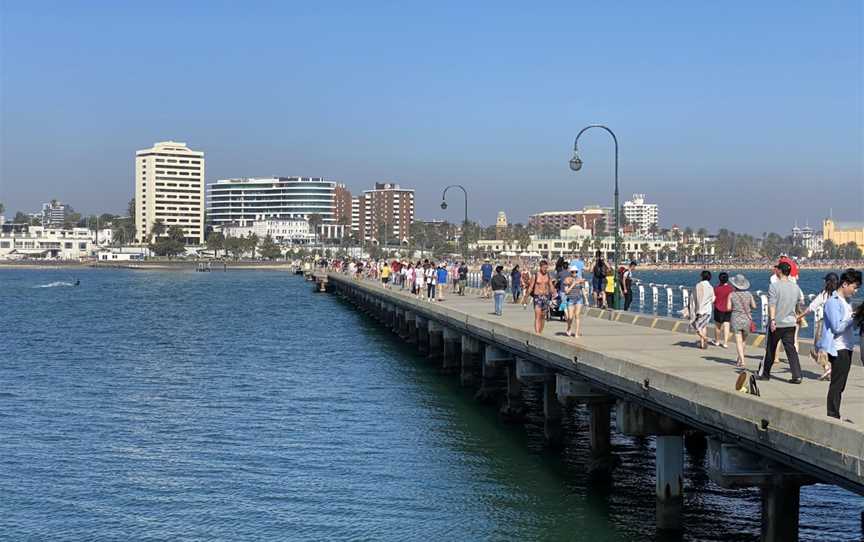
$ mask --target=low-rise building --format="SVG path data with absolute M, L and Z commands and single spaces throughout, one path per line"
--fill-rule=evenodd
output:
M 840 246 L 852 242 L 856 243 L 858 247 L 864 250 L 864 221 L 854 222 L 844 222 L 838 221 L 836 222 L 830 218 L 823 221 L 823 241 L 831 240 L 835 245 Z
M 92 232 L 86 228 L 73 228 L 69 229 L 55 228 L 47 228 L 43 226 L 32 226 L 25 224 L 8 223 L 0 226 L 0 259 L 22 259 L 29 258 L 75 260 L 85 258 L 91 255 L 94 249 Z
M 216 226 L 216 231 L 221 231 L 225 237 L 246 237 L 253 233 L 260 239 L 270 236 L 277 244 L 307 244 L 315 241 L 315 235 L 306 219 L 287 219 L 259 216 L 253 220 L 242 220 L 232 223 Z
M 101 248 L 96 251 L 96 257 L 99 262 L 110 262 L 133 261 L 143 260 L 151 255 L 150 249 L 146 247 L 113 247 L 111 248 Z

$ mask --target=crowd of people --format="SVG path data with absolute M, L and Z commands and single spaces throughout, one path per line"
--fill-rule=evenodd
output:
M 804 294 L 798 284 L 798 265 L 788 257 L 782 257 L 773 267 L 768 294 L 768 321 L 764 354 L 755 373 L 755 380 L 766 381 L 771 380 L 771 370 L 778 361 L 781 346 L 786 355 L 791 375 L 789 383 L 800 384 L 803 378 L 799 354 L 799 330 L 807 325 L 806 315 L 821 310 L 823 315 L 815 331 L 814 344 L 809 354 L 822 370 L 819 380 L 830 380 L 827 397 L 827 416 L 840 418 L 840 405 L 850 370 L 856 332 L 864 339 L 864 303 L 853 311 L 850 301 L 862 284 L 862 272 L 850 267 L 840 274 L 830 272 L 825 276 L 823 290 L 806 306 Z M 735 339 L 737 355 L 736 370 L 746 371 L 745 346 L 748 334 L 756 332 L 757 328 L 752 318 L 752 311 L 758 306 L 750 288 L 750 281 L 742 273 L 731 277 L 725 272 L 719 273 L 717 285 L 712 285 L 711 271 L 703 270 L 687 310 L 691 326 L 697 332 L 699 348 L 706 349 L 711 345 L 727 349 L 730 335 Z M 715 338 L 709 341 L 707 330 L 713 315 Z
M 513 304 L 526 309 L 532 304 L 534 332 L 542 335 L 547 321 L 556 313 L 566 321 L 564 336 L 576 338 L 582 335 L 582 309 L 591 305 L 604 309 L 613 309 L 615 292 L 620 292 L 624 311 L 630 310 L 636 278 L 636 262 L 617 268 L 607 263 L 599 251 L 589 263 L 580 254 L 569 260 L 560 257 L 553 264 L 546 260 L 523 260 L 506 270 L 504 265 L 493 265 L 490 259 L 469 265 L 467 261 L 403 260 L 358 260 L 330 262 L 332 266 L 355 277 L 380 281 L 383 288 L 403 290 L 426 302 L 443 302 L 448 295 L 465 296 L 472 271 L 476 269 L 480 299 L 492 299 L 494 315 L 502 317 L 508 290 Z M 767 381 L 783 347 L 791 374 L 790 384 L 800 384 L 802 380 L 798 340 L 799 330 L 807 325 L 806 316 L 816 311 L 824 314 L 816 330 L 811 356 L 821 367 L 820 380 L 830 380 L 827 401 L 827 415 L 839 419 L 841 401 L 850 369 L 856 332 L 864 337 L 864 303 L 854 311 L 849 301 L 863 282 L 861 272 L 850 268 L 841 273 L 827 273 L 822 291 L 806 306 L 803 292 L 797 285 L 798 265 L 788 257 L 783 257 L 773 268 L 768 295 L 768 325 L 764 355 L 755 374 L 755 380 Z M 712 284 L 712 272 L 703 270 L 684 313 L 698 337 L 698 347 L 704 349 L 714 346 L 727 349 L 731 338 L 736 342 L 736 371 L 747 372 L 745 348 L 748 335 L 758 330 L 751 313 L 758 307 L 747 277 L 741 274 L 718 273 L 717 284 Z M 709 340 L 708 329 L 713 320 L 714 338 Z
M 481 299 L 493 299 L 493 313 L 502 317 L 508 290 L 511 297 L 511 303 L 526 309 L 530 301 L 533 309 L 535 333 L 542 334 L 546 322 L 554 313 L 559 315 L 567 322 L 565 336 L 578 338 L 582 333 L 581 317 L 582 307 L 590 305 L 611 310 L 616 289 L 620 290 L 625 310 L 629 310 L 632 302 L 636 263 L 616 269 L 605 261 L 599 250 L 588 264 L 580 255 L 568 261 L 561 257 L 552 266 L 547 260 L 529 260 L 514 264 L 506 271 L 504 265 L 492 265 L 490 258 L 471 266 L 465 261 L 436 261 L 428 258 L 416 261 L 402 260 L 355 260 L 330 262 L 330 266 L 356 277 L 380 281 L 383 288 L 405 290 L 427 302 L 442 302 L 450 292 L 459 296 L 465 296 L 472 267 L 477 273 Z M 589 282 L 592 292 L 589 298 Z

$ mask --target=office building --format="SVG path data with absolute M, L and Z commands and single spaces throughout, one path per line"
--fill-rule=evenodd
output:
M 214 226 L 220 226 L 244 221 L 255 220 L 259 217 L 281 219 L 307 219 L 314 214 L 319 216 L 321 225 L 336 224 L 336 208 L 334 195 L 337 183 L 317 177 L 268 177 L 264 178 L 243 178 L 219 180 L 215 183 L 208 185 L 207 202 L 208 222 Z
M 414 217 L 414 190 L 401 188 L 398 184 L 388 183 L 376 183 L 374 189 L 364 191 L 359 200 L 359 238 L 366 241 L 371 241 L 382 244 L 400 244 L 407 243 L 410 235 L 410 227 Z
M 633 225 L 638 232 L 645 233 L 649 232 L 653 227 L 657 227 L 659 223 L 659 208 L 657 204 L 653 204 L 645 203 L 645 194 L 633 194 L 632 199 L 624 202 L 621 211 L 627 223 Z
M 204 243 L 205 164 L 204 152 L 190 150 L 184 142 L 165 141 L 156 143 L 152 148 L 137 151 L 135 161 L 135 211 L 136 237 L 139 242 L 148 242 L 154 223 L 160 221 L 165 227 L 166 232 L 172 226 L 183 227 L 186 244 L 199 245 Z

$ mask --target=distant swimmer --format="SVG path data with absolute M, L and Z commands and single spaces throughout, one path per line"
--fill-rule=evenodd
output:
M 80 285 L 80 281 L 79 279 L 75 279 L 74 286 L 76 286 L 76 287 Z

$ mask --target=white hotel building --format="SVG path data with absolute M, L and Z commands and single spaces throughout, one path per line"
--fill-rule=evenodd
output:
M 659 208 L 657 204 L 651 204 L 645 203 L 645 194 L 633 194 L 632 199 L 624 202 L 621 208 L 621 212 L 626 219 L 628 223 L 633 225 L 642 233 L 646 233 L 650 230 L 652 225 L 658 225 L 659 219 Z
M 167 141 L 157 143 L 151 148 L 137 151 L 135 161 L 135 211 L 136 237 L 141 242 L 145 242 L 152 229 L 154 223 L 159 219 L 167 229 L 176 225 L 184 229 L 186 244 L 204 244 L 204 185 L 205 181 L 204 152 L 192 151 L 182 142 Z
M 222 226 L 241 223 L 263 218 L 288 219 L 308 219 L 311 214 L 321 215 L 322 221 L 318 231 L 325 237 L 336 238 L 345 227 L 336 223 L 334 194 L 337 182 L 315 177 L 269 177 L 265 178 L 243 178 L 219 180 L 215 183 L 208 185 L 207 204 L 208 222 L 214 226 Z

